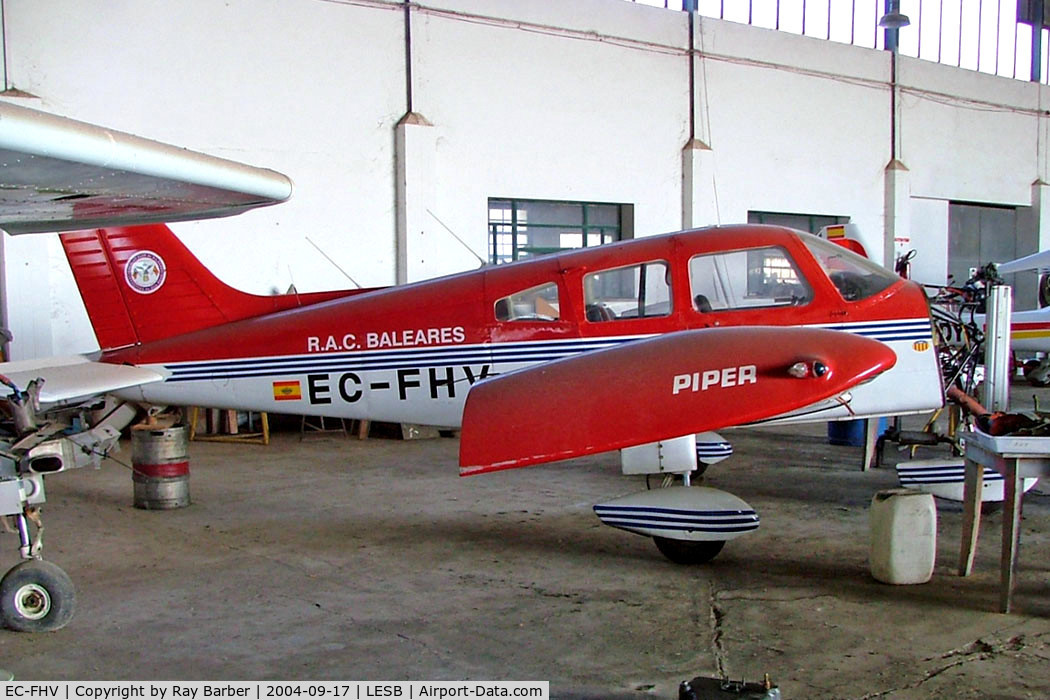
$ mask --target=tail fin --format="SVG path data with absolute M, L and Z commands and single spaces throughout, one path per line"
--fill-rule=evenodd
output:
M 845 224 L 838 224 L 823 226 L 817 235 L 841 246 L 866 258 L 870 257 L 860 239 L 859 227 L 856 224 L 849 223 Z
M 100 229 L 61 234 L 60 238 L 101 349 L 106 350 L 144 343 L 251 317 L 357 293 L 362 290 L 269 296 L 252 295 L 230 287 L 212 274 L 164 224 Z

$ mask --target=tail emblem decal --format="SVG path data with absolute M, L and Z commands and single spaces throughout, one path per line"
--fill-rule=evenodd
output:
M 164 283 L 166 276 L 166 268 L 163 259 L 157 254 L 151 251 L 144 250 L 134 253 L 128 260 L 124 269 L 125 279 L 130 288 L 141 294 L 150 294 L 159 290 Z

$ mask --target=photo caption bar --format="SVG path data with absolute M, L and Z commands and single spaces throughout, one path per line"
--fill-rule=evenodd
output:
M 549 681 L 398 681 L 380 682 L 286 681 L 176 682 L 172 681 L 58 682 L 27 682 L 15 681 L 0 684 L 0 699 L 45 700 L 203 700 L 212 698 L 258 700 L 321 698 L 344 698 L 348 700 L 395 699 L 408 700 L 445 700 L 453 698 L 525 698 L 533 700 L 549 700 Z

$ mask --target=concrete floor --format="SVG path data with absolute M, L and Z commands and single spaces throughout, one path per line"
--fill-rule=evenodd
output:
M 756 679 L 769 672 L 787 700 L 822 698 L 1043 698 L 1050 683 L 1050 566 L 1048 560 L 1050 497 L 1036 491 L 1027 496 L 1014 614 L 997 614 L 1000 513 L 986 516 L 974 575 L 964 579 L 955 575 L 962 512 L 956 504 L 939 503 L 937 568 L 931 583 L 895 587 L 874 582 L 868 571 L 868 507 L 874 491 L 897 486 L 893 470 L 859 471 L 859 448 L 827 446 L 824 426 L 732 430 L 735 457 L 709 470 L 705 481 L 749 500 L 762 516 L 760 531 L 730 543 L 710 565 L 688 569 L 665 561 L 647 539 L 603 526 L 591 512 L 592 503 L 644 487 L 620 475 L 616 455 L 466 478 L 456 476 L 457 440 L 402 441 L 282 434 L 269 446 L 192 443 L 192 506 L 178 511 L 143 511 L 131 507 L 131 474 L 116 463 L 50 478 L 45 555 L 68 571 L 77 586 L 78 612 L 68 628 L 53 634 L 31 635 L 0 630 L 0 665 L 21 680 L 341 679 L 346 680 L 549 680 L 555 698 L 676 698 L 679 681 L 698 676 Z M 0 565 L 16 563 L 16 539 L 0 537 Z M 129 447 L 118 458 L 130 462 Z

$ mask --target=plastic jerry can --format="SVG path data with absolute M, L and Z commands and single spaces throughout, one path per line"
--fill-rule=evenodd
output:
M 928 582 L 932 576 L 936 555 L 936 507 L 933 495 L 906 489 L 878 491 L 873 498 L 870 510 L 870 568 L 872 576 L 878 581 L 890 584 L 919 584 Z

